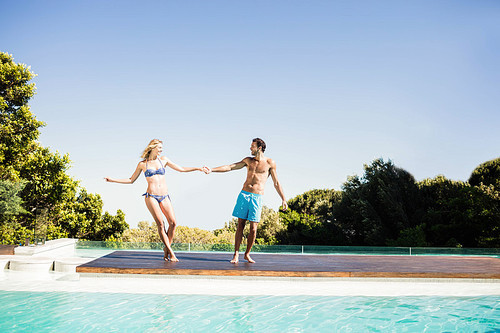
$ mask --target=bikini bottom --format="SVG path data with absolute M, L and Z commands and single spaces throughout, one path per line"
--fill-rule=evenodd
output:
M 145 198 L 152 197 L 158 201 L 158 203 L 161 203 L 165 198 L 169 198 L 167 199 L 171 200 L 169 195 L 158 195 L 150 194 L 147 192 L 142 195 L 147 197 Z

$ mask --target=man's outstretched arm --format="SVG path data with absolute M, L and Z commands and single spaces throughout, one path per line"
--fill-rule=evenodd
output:
M 288 206 L 286 200 L 283 189 L 282 188 L 277 176 L 276 165 L 275 161 L 271 161 L 270 175 L 271 175 L 273 182 L 273 184 L 277 192 L 282 200 L 282 208 L 283 210 L 287 210 Z
M 246 164 L 245 159 L 239 162 L 227 165 L 217 167 L 210 169 L 209 168 L 209 173 L 212 172 L 227 172 L 229 171 L 241 169 L 246 166 Z

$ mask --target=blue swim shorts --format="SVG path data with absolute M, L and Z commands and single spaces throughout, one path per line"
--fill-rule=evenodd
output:
M 238 196 L 237 201 L 232 214 L 235 217 L 247 220 L 254 222 L 259 222 L 261 217 L 261 213 L 263 204 L 263 196 L 259 194 L 252 193 L 242 190 Z

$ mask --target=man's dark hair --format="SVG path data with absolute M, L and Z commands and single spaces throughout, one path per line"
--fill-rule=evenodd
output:
M 255 138 L 251 141 L 254 142 L 258 145 L 256 146 L 262 148 L 262 152 L 264 152 L 266 148 L 266 144 L 262 139 L 258 138 Z

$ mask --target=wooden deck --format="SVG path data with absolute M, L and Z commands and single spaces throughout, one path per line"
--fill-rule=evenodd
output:
M 14 250 L 17 245 L 0 245 L 0 255 L 14 255 Z
M 163 261 L 163 252 L 141 251 L 117 251 L 77 267 L 76 271 L 80 273 L 154 274 L 177 275 L 254 276 L 297 277 L 373 277 L 396 278 L 473 278 L 500 279 L 500 258 L 484 257 L 428 256 L 352 255 L 301 255 L 252 253 L 252 258 L 257 262 L 252 264 L 243 260 L 241 254 L 239 264 L 230 264 L 232 253 L 195 253 L 189 252 L 176 254 L 180 261 L 176 263 Z

